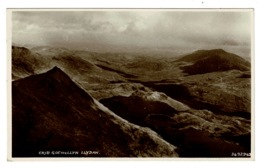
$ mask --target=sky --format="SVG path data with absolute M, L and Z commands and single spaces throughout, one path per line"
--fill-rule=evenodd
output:
M 149 50 L 184 52 L 201 49 L 209 49 L 222 48 L 240 54 L 246 55 L 250 54 L 252 26 L 252 12 L 248 10 L 240 11 L 216 10 L 210 11 L 188 10 L 184 11 L 178 10 L 96 10 L 92 11 L 13 11 L 12 16 L 12 42 L 19 45 L 36 46 L 58 46 L 72 49 L 105 51 L 106 50 L 123 50 Z

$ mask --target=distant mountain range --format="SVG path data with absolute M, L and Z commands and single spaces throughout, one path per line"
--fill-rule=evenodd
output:
M 54 67 L 49 65 L 58 60 L 65 59 L 69 60 L 62 63 L 68 62 L 70 66 L 75 64 L 73 63 L 69 63 L 68 61 L 74 59 L 80 59 L 85 62 L 89 61 L 91 60 L 82 59 L 82 55 L 83 51 L 71 51 L 65 48 L 59 48 L 44 46 L 35 47 L 30 50 L 26 48 L 22 47 L 17 47 L 13 46 L 12 48 L 13 74 L 14 78 L 19 78 L 19 76 L 23 77 L 27 75 L 31 74 L 40 69 L 44 67 L 49 67 L 44 69 L 45 71 L 49 68 Z M 216 49 L 212 50 L 199 50 L 190 54 L 179 57 L 172 57 L 175 58 L 175 62 L 186 62 L 189 64 L 180 68 L 186 73 L 190 75 L 224 71 L 235 69 L 243 71 L 249 71 L 251 67 L 250 62 L 237 55 L 227 52 L 221 49 Z M 151 70 L 160 71 L 166 68 L 165 63 L 161 63 L 159 60 L 155 60 L 141 54 L 137 55 L 133 54 L 99 53 L 91 52 L 84 52 L 83 57 L 86 57 L 86 55 L 100 55 L 101 60 L 105 57 L 109 56 L 110 59 L 114 57 L 118 59 L 126 57 L 123 55 L 132 55 L 136 58 L 140 60 L 137 65 L 137 62 L 129 62 L 129 64 L 125 65 L 126 69 L 138 69 L 143 67 L 147 70 Z M 99 67 L 95 68 L 103 68 L 108 65 L 98 64 Z M 163 58 L 163 56 L 159 55 L 158 58 Z M 94 68 L 93 62 L 89 62 L 89 66 L 92 63 Z M 170 58 L 168 55 L 164 58 Z M 122 55 L 116 57 L 116 55 Z M 90 59 L 94 59 L 91 56 Z

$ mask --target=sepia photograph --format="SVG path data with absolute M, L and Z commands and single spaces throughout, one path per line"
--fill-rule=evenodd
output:
M 254 51 L 254 9 L 248 9 L 7 9 L 8 27 L 10 76 L 10 100 L 8 130 L 10 140 L 8 150 L 8 160 L 23 159 L 65 158 L 69 159 L 126 158 L 137 159 L 147 158 L 186 159 L 203 158 L 209 159 L 250 160 L 254 159 L 254 114 L 253 103 Z

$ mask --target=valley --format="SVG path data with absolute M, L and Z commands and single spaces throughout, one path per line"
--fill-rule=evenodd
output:
M 30 49 L 12 46 L 12 89 L 13 153 L 14 157 L 39 157 L 36 151 L 43 150 L 62 150 L 99 151 L 99 155 L 90 157 L 208 157 L 232 157 L 232 152 L 251 153 L 251 63 L 239 56 L 220 49 L 206 50 L 200 50 L 180 56 L 165 56 L 158 53 L 151 55 L 144 53 L 101 53 L 45 46 L 41 46 Z M 27 153 L 18 153 L 27 149 Z

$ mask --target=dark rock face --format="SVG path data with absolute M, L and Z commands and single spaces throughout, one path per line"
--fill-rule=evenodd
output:
M 175 151 L 175 147 L 162 140 L 153 132 L 131 124 L 123 120 L 116 116 L 110 111 L 98 103 L 89 95 L 69 78 L 65 73 L 56 67 L 46 73 L 32 76 L 12 82 L 12 153 L 13 157 L 46 157 L 38 154 L 41 151 L 79 151 L 78 155 L 65 155 L 65 157 L 95 156 L 98 157 L 119 157 L 142 156 L 178 156 Z M 80 151 L 93 151 L 94 153 L 86 155 Z M 59 157 L 64 155 L 48 155 L 47 157 Z

